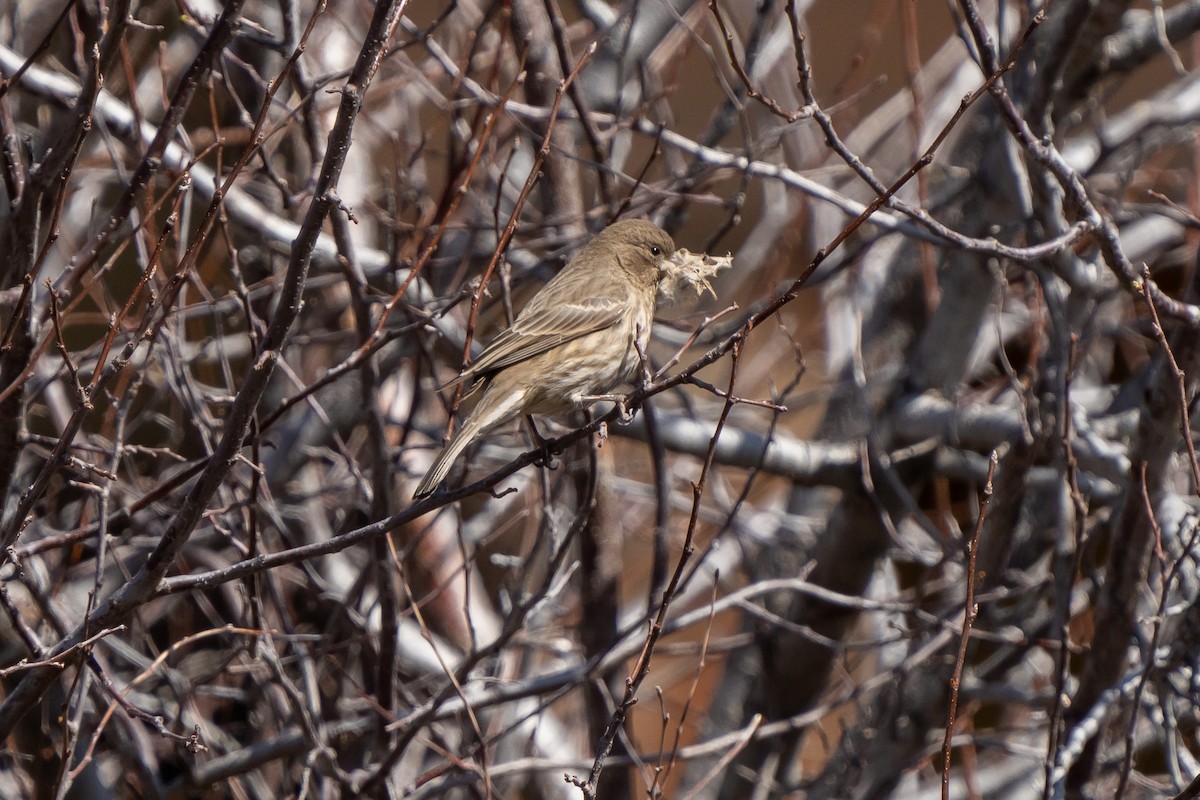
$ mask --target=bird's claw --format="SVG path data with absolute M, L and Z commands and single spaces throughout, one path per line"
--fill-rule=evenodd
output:
M 543 446 L 539 455 L 535 462 L 538 465 L 550 470 L 554 470 L 558 468 L 558 463 L 555 459 L 554 454 L 547 448 Z

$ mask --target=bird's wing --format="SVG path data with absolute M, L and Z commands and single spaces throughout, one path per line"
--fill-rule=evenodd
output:
M 500 334 L 449 386 L 487 374 L 524 361 L 562 344 L 613 325 L 619 320 L 625 305 L 616 297 L 596 297 L 592 296 L 547 307 L 543 304 L 527 308 L 518 318 L 512 327 Z

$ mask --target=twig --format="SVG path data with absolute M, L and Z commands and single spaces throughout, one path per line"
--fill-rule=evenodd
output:
M 596 787 L 612 746 L 629 710 L 636 702 L 637 691 L 649 672 L 652 655 L 663 631 L 667 612 L 678 589 L 687 564 L 694 551 L 694 539 L 698 522 L 700 506 L 709 472 L 713 462 L 716 446 L 728 416 L 735 404 L 733 400 L 727 398 L 713 434 L 698 480 L 693 483 L 693 503 L 683 547 L 674 572 L 663 594 L 662 602 L 646 636 L 643 648 L 626 682 L 626 690 L 598 745 L 595 759 L 586 782 L 568 775 L 566 780 L 579 788 L 586 800 L 595 800 Z M 732 346 L 729 391 L 731 397 L 737 378 L 741 342 L 739 338 Z
M 82 638 L 81 630 L 122 624 L 152 594 L 191 534 L 235 460 L 293 322 L 299 314 L 306 277 L 316 242 L 333 202 L 333 194 L 349 149 L 351 134 L 366 91 L 377 68 L 407 0 L 379 3 L 342 99 L 316 189 L 315 199 L 309 208 L 280 289 L 278 306 L 264 335 L 261 352 L 249 370 L 225 421 L 226 426 L 213 456 L 137 574 L 90 615 L 82 626 L 59 641 L 53 652 L 57 653 L 75 645 Z M 55 676 L 46 669 L 29 673 L 0 706 L 0 738 L 6 737 L 23 715 L 38 702 Z M 216 218 L 215 206 L 220 202 L 219 193 L 205 218 L 209 227 Z M 238 13 L 238 3 L 229 2 L 224 14 Z M 10 526 L 15 530 L 22 520 L 16 518 Z M 264 107 L 263 118 L 270 103 L 269 97 Z M 194 242 L 190 254 L 200 246 Z M 236 172 L 227 179 L 231 183 Z
M 951 770 L 952 738 L 956 717 L 959 693 L 970 637 L 970 631 L 978 611 L 975 595 L 977 552 L 993 493 L 993 479 L 999 458 L 997 450 L 990 453 L 988 473 L 981 493 L 979 510 L 973 535 L 968 548 L 963 621 L 956 660 L 950 683 L 950 698 L 945 733 L 942 748 L 941 793 L 943 800 L 949 800 Z
M 708 4 L 718 25 L 723 38 L 729 61 L 744 86 L 747 96 L 759 102 L 772 113 L 782 118 L 789 124 L 810 117 L 814 112 L 814 106 L 810 106 L 794 111 L 786 111 L 774 99 L 763 94 L 754 88 L 751 78 L 746 72 L 745 68 L 737 57 L 734 47 L 734 36 L 727 26 L 718 6 L 717 0 L 709 0 Z
M 704 331 L 715 322 L 739 309 L 738 305 L 734 303 L 711 315 L 706 315 L 694 329 L 687 339 L 676 351 L 657 371 L 654 376 L 655 381 L 661 378 L 665 375 L 679 362 L 684 352 L 691 347 Z
M 65 669 L 68 658 L 76 652 L 89 648 L 98 641 L 113 634 L 125 631 L 127 629 L 125 625 L 119 625 L 113 628 L 107 628 L 77 643 L 71 647 L 44 659 L 33 661 L 22 659 L 15 664 L 0 669 L 0 677 L 5 677 L 22 671 L 47 667 L 54 667 L 58 669 Z

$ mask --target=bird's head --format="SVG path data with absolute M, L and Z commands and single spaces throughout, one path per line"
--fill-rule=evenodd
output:
M 708 279 L 718 271 L 732 265 L 731 257 L 715 257 L 702 253 L 694 254 L 685 249 L 676 247 L 671 237 L 659 227 L 645 220 L 630 219 L 616 222 L 597 235 L 588 248 L 596 254 L 610 253 L 615 255 L 617 263 L 637 285 L 655 288 L 658 298 L 672 301 L 678 289 L 686 286 L 693 288 L 699 295 L 706 291 L 716 295 Z
M 666 232 L 649 221 L 638 219 L 626 219 L 611 224 L 593 239 L 588 248 L 603 252 L 607 251 L 615 255 L 618 264 L 636 284 L 659 286 L 665 270 L 676 250 L 673 240 Z

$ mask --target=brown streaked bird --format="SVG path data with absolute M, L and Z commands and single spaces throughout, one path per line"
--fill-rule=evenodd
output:
M 503 332 L 449 385 L 484 380 L 482 397 L 415 489 L 415 499 L 431 494 L 443 481 L 457 457 L 477 437 L 524 414 L 554 414 L 582 408 L 600 396 L 607 395 L 633 375 L 647 346 L 665 264 L 676 250 L 670 235 L 646 220 L 623 220 L 609 226 L 596 236 L 528 302 L 510 328 Z

